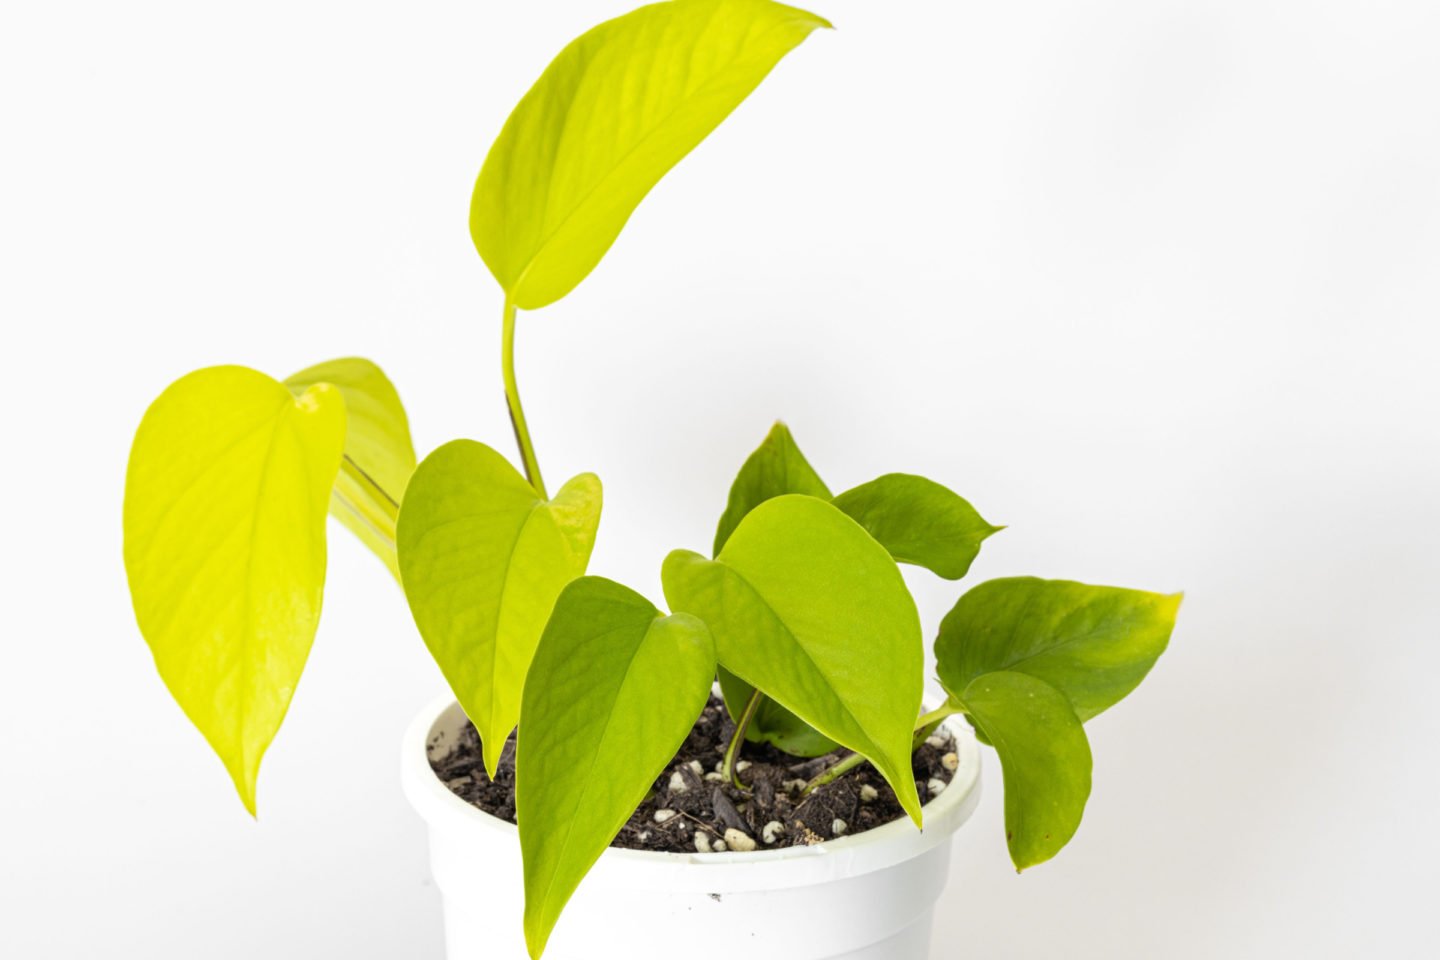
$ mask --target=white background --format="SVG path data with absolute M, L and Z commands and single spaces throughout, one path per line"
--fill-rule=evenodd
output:
M 1122 0 L 985 2 L 814 0 L 841 29 L 813 37 L 645 203 L 601 268 L 561 305 L 521 318 L 520 376 L 543 464 L 552 481 L 591 468 L 606 480 L 607 511 L 592 569 L 659 597 L 657 564 L 670 547 L 706 547 L 734 470 L 780 416 L 836 490 L 892 469 L 923 473 L 955 487 L 1007 530 L 988 542 L 971 580 L 1021 572 L 1188 593 L 1171 649 L 1136 696 L 1091 725 L 1096 784 L 1081 832 L 1056 861 L 1017 877 L 1005 857 L 997 764 L 981 812 L 963 832 L 938 923 L 937 957 L 1205 958 L 1427 956 L 1437 887 L 1437 722 L 1440 463 L 1437 312 L 1440 308 L 1440 7 L 1423 0 Z M 468 191 L 511 105 L 567 40 L 628 2 L 266 3 L 12 3 L 0 17 L 0 300 L 3 405 L 4 607 L 0 661 L 0 956 L 19 958 L 440 958 L 440 915 L 417 820 L 403 802 L 395 769 L 402 726 L 442 684 L 383 568 L 336 527 L 325 612 L 305 681 L 261 775 L 259 825 L 246 819 L 224 772 L 164 692 L 128 609 L 120 556 L 120 501 L 129 437 L 150 399 L 184 371 L 224 361 L 281 375 L 333 355 L 364 354 L 385 366 L 407 402 L 420 452 L 460 435 L 509 448 L 498 366 L 500 296 L 466 236 Z M 931 628 L 958 594 L 957 586 L 920 574 L 910 579 Z

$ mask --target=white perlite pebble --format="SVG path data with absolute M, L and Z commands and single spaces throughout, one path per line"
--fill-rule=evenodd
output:
M 687 784 L 682 774 L 679 771 L 672 773 L 668 784 L 669 790 L 673 793 L 684 793 L 687 789 Z
M 863 784 L 860 789 L 859 795 L 862 802 L 867 803 L 873 802 L 878 796 L 878 792 L 876 788 L 869 784 Z
M 807 782 L 799 779 L 784 781 L 783 788 L 788 792 L 800 792 L 807 786 Z
M 927 739 L 926 744 L 937 750 L 942 749 L 948 746 L 948 741 L 944 738 L 938 735 L 933 735 Z
M 957 770 L 959 765 L 958 753 L 951 752 L 944 755 L 941 759 L 942 765 L 948 770 L 953 772 Z
M 638 838 L 642 842 L 647 842 L 651 835 L 647 829 L 646 831 L 641 831 Z
M 705 771 L 702 764 L 697 760 L 692 760 L 688 765 L 697 776 L 703 775 Z
M 735 769 L 737 773 L 743 772 L 751 767 L 751 762 L 742 760 L 736 763 Z
M 712 846 L 712 851 L 717 853 L 723 852 L 728 848 L 724 840 L 715 840 Z
M 716 773 L 723 773 L 724 769 L 724 762 L 725 761 L 721 760 L 714 765 L 713 770 Z
M 708 835 L 702 831 L 697 830 L 694 836 L 694 845 L 697 852 L 702 853 L 709 853 L 713 851 Z
M 717 772 L 705 773 L 704 780 L 711 782 L 721 782 L 725 779 L 722 774 Z
M 769 845 L 773 844 L 786 833 L 784 825 L 778 821 L 770 821 L 763 826 L 762 833 L 762 838 L 765 844 Z
M 668 808 L 656 809 L 653 815 L 654 821 L 658 823 L 664 823 L 669 821 L 677 815 L 676 811 Z
M 946 782 L 937 778 L 931 778 L 927 784 L 928 790 L 932 796 L 938 795 L 944 791 L 947 786 Z
M 838 818 L 833 820 L 832 825 L 832 834 L 835 836 L 842 836 L 847 832 L 848 826 L 844 820 Z
M 735 828 L 729 828 L 724 831 L 724 843 L 732 850 L 739 852 L 747 852 L 755 850 L 757 846 L 755 840 L 743 832 Z

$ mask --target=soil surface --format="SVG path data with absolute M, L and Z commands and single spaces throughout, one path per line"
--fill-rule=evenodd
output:
M 876 770 L 864 763 L 804 798 L 799 791 L 808 781 L 849 753 L 843 750 L 812 760 L 797 759 L 764 744 L 746 743 L 738 773 L 747 790 L 738 790 L 717 772 L 734 726 L 720 698 L 713 696 L 677 756 L 656 781 L 650 794 L 612 842 L 615 847 L 666 852 L 719 852 L 729 849 L 768 849 L 815 843 L 868 830 L 905 816 L 893 792 Z M 454 794 L 493 816 L 515 822 L 514 735 L 508 742 L 494 781 L 484 771 L 479 734 L 468 722 L 449 755 L 431 764 L 436 774 Z M 947 786 L 955 773 L 955 742 L 943 728 L 912 754 L 912 767 L 922 805 Z

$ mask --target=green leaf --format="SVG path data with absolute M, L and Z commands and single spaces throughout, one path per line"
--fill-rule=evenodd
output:
M 1023 577 L 987 581 L 963 595 L 943 621 L 934 647 L 939 677 L 948 691 L 956 694 L 980 674 L 1003 670 L 1025 673 L 1045 681 L 1066 695 L 1082 722 L 1090 719 L 1122 699 L 1140 683 L 1167 645 L 1182 597 L 1065 581 Z
M 464 710 L 480 732 L 487 771 L 495 772 L 505 743 L 520 714 L 522 685 L 543 629 L 561 589 L 585 571 L 594 542 L 603 499 L 599 479 L 586 473 L 569 480 L 548 502 L 496 451 L 476 441 L 456 440 L 437 449 L 423 460 L 411 479 L 399 516 L 397 545 L 405 592 L 420 632 Z
M 621 829 L 681 747 L 707 702 L 715 668 L 714 645 L 704 623 L 689 615 L 664 616 L 645 598 L 614 581 L 586 576 L 569 584 L 558 598 L 526 681 L 517 755 L 517 809 L 525 876 L 525 934 L 532 958 L 540 956 L 558 916 L 587 872 Z
M 1042 681 L 1023 673 L 1000 671 L 976 677 L 964 690 L 960 703 L 997 751 L 1003 770 L 1007 846 L 1018 871 L 1050 859 L 1068 842 L 1078 828 L 1091 787 L 1091 753 L 1083 727 L 1064 694 Z
M 761 445 L 747 458 L 730 489 L 727 506 L 718 524 L 712 555 L 718 556 L 736 527 L 753 509 L 769 499 L 787 494 L 803 494 L 826 500 L 831 499 L 831 492 L 801 452 L 786 424 L 777 421 Z
M 831 739 L 865 756 L 886 778 L 917 825 L 922 817 L 910 766 L 911 737 L 922 699 L 923 651 L 918 614 L 894 561 L 861 527 L 827 502 L 803 495 L 785 495 L 760 504 L 738 526 L 715 561 L 682 549 L 667 556 L 662 572 L 666 596 L 673 610 L 695 614 L 710 627 L 721 664 Z
M 129 461 L 124 502 L 124 558 L 137 621 L 167 687 L 225 764 L 248 811 L 254 815 L 258 767 L 283 719 L 312 644 L 320 613 L 326 566 L 325 512 L 345 439 L 345 407 L 339 390 L 319 384 L 296 396 L 274 379 L 244 367 L 224 366 L 198 370 L 173 383 L 148 409 L 136 434 Z
M 899 561 L 925 567 L 943 578 L 955 580 L 965 576 L 985 539 L 1002 528 L 987 523 L 967 501 L 944 486 L 920 476 L 891 473 L 849 490 L 834 499 L 835 505 L 858 522 Z
M 288 377 L 284 384 L 297 396 L 316 384 L 328 384 L 338 388 L 344 397 L 347 420 L 344 469 L 337 475 L 332 493 L 330 511 L 386 564 L 396 578 L 400 578 L 394 543 L 399 504 L 417 463 L 407 417 L 395 388 L 377 365 L 362 358 L 343 358 L 315 365 Z
M 588 275 L 613 243 L 631 214 L 654 185 L 738 106 L 784 56 L 826 21 L 809 13 L 765 0 L 679 0 L 649 5 L 595 27 L 565 48 L 517 105 L 488 154 L 475 186 L 470 215 L 471 233 L 479 253 L 513 304 L 524 309 L 540 308 L 563 297 Z

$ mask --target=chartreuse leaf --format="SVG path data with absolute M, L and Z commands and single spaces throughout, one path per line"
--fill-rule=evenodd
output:
M 329 384 L 339 389 L 344 398 L 347 417 L 344 464 L 335 481 L 329 510 L 387 565 L 396 578 L 400 577 L 394 543 L 399 503 L 417 463 L 407 417 L 395 388 L 377 365 L 362 358 L 343 358 L 315 365 L 286 378 L 285 385 L 297 395 L 317 384 Z
M 747 458 L 731 487 L 727 506 L 718 524 L 713 551 L 718 555 L 733 531 L 749 512 L 763 502 L 785 494 L 802 494 L 829 500 L 832 494 L 800 450 L 786 424 L 776 422 L 762 444 Z M 747 741 L 767 742 L 794 756 L 817 757 L 832 752 L 838 746 L 773 700 L 765 700 L 747 728 Z M 719 680 L 727 708 L 733 719 L 737 719 L 753 692 L 753 687 L 722 668 L 719 672 Z
M 1004 785 L 1007 844 L 1013 862 L 1019 871 L 1052 858 L 1068 841 L 1078 828 L 1091 787 L 1091 753 L 1083 727 L 1064 694 L 1039 679 L 1023 673 L 1001 671 L 980 675 L 965 687 L 958 700 L 997 751 L 1001 761 Z
M 488 155 L 475 186 L 470 217 L 471 233 L 480 254 L 514 306 L 533 310 L 560 299 L 584 279 L 605 254 L 638 204 L 660 179 L 729 115 L 783 57 L 817 28 L 830 26 L 823 18 L 767 0 L 676 0 L 645 6 L 596 27 L 565 47 L 514 109 Z
M 833 501 L 836 506 L 859 523 L 900 562 L 922 566 L 947 579 L 960 579 L 966 575 L 984 539 L 1001 529 L 986 522 L 966 500 L 940 484 L 920 476 L 891 473 L 840 494 Z
M 987 581 L 963 595 L 943 621 L 935 645 L 939 678 L 953 695 L 983 673 L 1002 670 L 1028 674 L 1048 683 L 1065 695 L 1083 722 L 1118 702 L 1140 683 L 1167 645 L 1182 597 L 1065 581 L 1023 577 Z
M 767 500 L 787 494 L 801 494 L 828 500 L 832 497 L 830 491 L 800 450 L 786 424 L 777 421 L 763 442 L 745 461 L 730 489 L 727 506 L 718 524 L 712 555 L 718 556 L 731 534 L 748 513 Z
M 177 380 L 149 408 L 138 429 L 130 455 L 124 501 L 124 557 L 136 618 L 167 687 L 225 764 L 247 809 L 254 815 L 256 780 L 261 759 L 281 724 L 309 652 L 319 618 L 326 567 L 325 513 L 345 439 L 345 406 L 339 390 L 319 384 L 294 397 L 280 382 L 248 368 L 228 366 L 202 369 Z
M 568 481 L 553 499 L 546 501 L 498 452 L 476 441 L 456 439 L 425 457 L 410 480 L 397 525 L 398 559 L 406 595 L 421 634 L 463 708 L 480 733 L 487 771 L 496 772 L 504 744 L 520 715 L 522 685 L 543 629 L 561 589 L 586 570 L 601 512 L 601 483 L 594 474 L 582 474 Z
M 532 957 L 539 957 L 561 911 L 584 876 L 627 821 L 680 748 L 707 701 L 715 667 L 714 645 L 705 624 L 689 614 L 664 615 L 642 596 L 616 582 L 586 576 L 569 584 L 556 602 L 526 679 L 517 753 L 517 809 L 525 879 L 525 934 Z
M 910 766 L 911 737 L 922 699 L 923 654 L 918 613 L 893 560 L 860 526 L 826 501 L 802 495 L 785 495 L 760 504 L 740 523 L 715 561 L 685 550 L 670 553 L 661 572 L 670 608 L 698 616 L 712 631 L 720 664 L 828 737 L 866 757 L 886 778 L 917 825 L 922 817 Z

